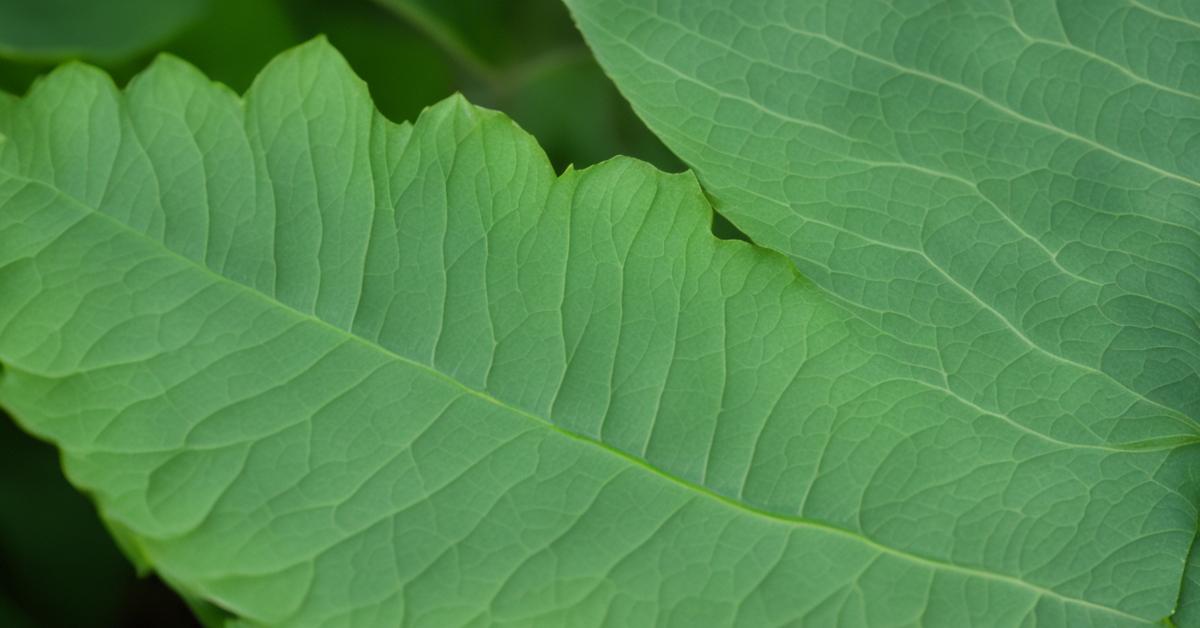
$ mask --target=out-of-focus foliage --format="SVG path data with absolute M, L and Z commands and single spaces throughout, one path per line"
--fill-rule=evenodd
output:
M 559 169 L 569 163 L 583 167 L 618 154 L 636 156 L 669 171 L 682 170 L 682 164 L 631 114 L 629 105 L 620 97 L 585 46 L 565 9 L 555 0 L 460 0 L 452 3 L 433 0 L 376 0 L 379 4 L 430 35 L 456 63 L 459 88 L 473 103 L 502 110 L 534 135 Z M 376 92 L 377 86 L 358 64 L 353 53 L 331 33 L 331 38 Z M 382 111 L 391 117 L 386 99 L 374 94 Z
M 24 628 L 31 625 L 31 623 L 27 616 L 17 607 L 14 601 L 5 594 L 0 594 L 0 625 L 8 626 L 14 628 Z M 1 415 L 0 418 L 6 418 Z
M 130 0 L 99 2 L 80 0 L 0 0 L 0 90 L 19 94 L 64 58 L 79 58 L 102 67 L 122 84 L 160 52 L 169 52 L 197 66 L 211 78 L 243 92 L 264 64 L 281 51 L 323 32 L 368 83 L 377 107 L 392 120 L 412 119 L 427 105 L 457 91 L 484 106 L 503 110 L 536 136 L 559 170 L 572 163 L 582 167 L 618 154 L 634 155 L 673 172 L 682 166 L 639 122 L 591 57 L 559 0 L 458 0 L 451 2 L 404 0 Z M 154 580 L 140 581 L 97 519 L 91 503 L 63 481 L 54 450 L 20 433 L 9 418 L 0 414 L 0 626 L 66 626 L 187 625 L 191 617 L 185 605 Z M 44 47 L 45 55 L 2 47 L 15 22 L 4 17 L 24 8 L 57 9 L 55 16 L 68 19 L 55 34 L 61 42 L 83 18 L 102 25 L 93 8 L 148 5 L 134 30 L 97 28 L 85 45 Z M 168 5 L 177 10 L 193 5 L 198 11 L 158 32 L 148 20 L 165 12 Z
M 89 501 L 63 480 L 54 448 L 33 440 L 20 432 L 10 418 L 0 413 L 0 627 L 18 627 L 162 625 L 189 626 L 193 619 L 156 580 L 137 580 L 132 566 L 121 555 L 99 522 Z
M 588 52 L 563 5 L 556 0 L 463 0 L 452 2 L 422 0 L 204 0 L 204 8 L 188 28 L 161 46 L 119 58 L 78 53 L 65 55 L 98 64 L 122 84 L 159 52 L 172 53 L 195 65 L 214 80 L 244 91 L 258 70 L 278 52 L 324 33 L 368 84 L 378 108 L 392 120 L 413 119 L 423 107 L 457 91 L 480 105 L 503 110 L 539 139 L 558 169 L 570 164 L 582 167 L 621 153 L 641 158 L 671 172 L 683 167 L 639 122 Z M 0 90 L 19 94 L 63 57 L 29 60 L 28 55 L 7 55 L 0 49 Z M 0 20 L 7 9 L 44 0 L 0 0 Z M 92 5 L 82 0 L 53 0 L 53 5 Z M 404 81 L 396 79 L 402 65 Z
M 6 0 L 0 3 L 0 54 L 11 57 L 46 60 L 80 57 L 99 60 L 120 59 L 160 43 L 198 18 L 207 8 L 209 0 L 105 0 L 101 1 L 61 0 Z

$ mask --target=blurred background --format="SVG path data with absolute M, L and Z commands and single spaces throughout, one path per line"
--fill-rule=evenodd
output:
M 22 95 L 34 79 L 66 59 L 81 58 L 108 71 L 121 85 L 161 52 L 170 52 L 196 65 L 211 78 L 243 92 L 263 65 L 281 51 L 324 33 L 368 84 L 379 109 L 392 120 L 412 119 L 423 108 L 457 91 L 478 105 L 503 110 L 537 137 L 559 169 L 571 162 L 581 168 L 619 153 L 640 157 L 671 171 L 682 167 L 638 121 L 593 60 L 560 0 L 103 0 L 0 0 L 0 90 Z
M 65 60 L 79 59 L 104 68 L 122 85 L 157 54 L 168 51 L 196 65 L 210 77 L 243 92 L 261 67 L 276 54 L 323 32 L 368 84 L 379 109 L 392 120 L 413 119 L 424 107 L 458 91 L 477 104 L 504 111 L 540 140 L 558 171 L 570 164 L 583 167 L 619 154 L 637 156 L 671 172 L 684 168 L 640 123 L 593 60 L 560 0 L 0 0 L 0 90 L 22 95 L 37 78 Z M 199 626 L 188 606 L 153 576 L 141 578 L 112 542 L 90 501 L 65 483 L 54 448 L 26 436 L 7 416 L 0 415 L 0 627 Z M 735 235 L 724 222 L 714 228 L 722 235 Z

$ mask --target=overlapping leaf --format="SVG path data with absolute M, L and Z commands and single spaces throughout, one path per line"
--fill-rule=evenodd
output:
M 1134 442 L 1158 433 L 1155 424 L 1193 425 L 1200 414 L 1200 48 L 1200 15 L 1190 3 L 1125 1 L 908 2 L 567 0 L 597 55 L 641 115 L 669 146 L 694 167 L 721 210 L 756 241 L 790 255 L 805 276 L 902 349 L 904 359 L 966 402 L 1062 440 Z M 1024 571 L 1026 559 L 1013 556 L 990 563 L 1009 573 Z M 1168 611 L 1176 593 L 1164 584 L 1157 608 Z M 958 539 L 965 521 L 947 522 L 942 534 Z M 1086 576 L 1096 584 L 1110 579 L 1097 569 Z M 1197 486 L 1176 486 L 1192 499 Z
M 303 625 L 914 625 L 1148 625 L 1171 613 L 1196 521 L 1197 427 L 1166 393 L 1137 392 L 1141 383 L 1026 350 L 1023 363 L 1010 357 L 1011 330 L 980 314 L 978 304 L 927 279 L 925 313 L 947 327 L 927 329 L 906 318 L 806 282 L 781 257 L 709 234 L 709 208 L 694 180 L 623 159 L 556 177 L 535 142 L 503 117 L 451 98 L 409 125 L 384 121 L 338 55 L 319 41 L 278 58 L 241 100 L 180 62 L 163 58 L 121 93 L 99 73 L 77 65 L 60 70 L 0 117 L 0 358 L 6 367 L 0 397 L 26 427 L 60 445 L 72 480 L 95 496 L 106 517 L 139 554 L 186 593 L 214 601 L 253 623 Z

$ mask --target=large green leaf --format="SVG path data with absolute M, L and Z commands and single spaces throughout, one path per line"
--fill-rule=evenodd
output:
M 958 325 L 936 334 L 890 313 L 877 314 L 802 279 L 782 256 L 710 235 L 710 208 L 691 175 L 666 175 L 626 158 L 556 176 L 535 142 L 504 117 L 452 98 L 427 110 L 413 125 L 394 125 L 375 113 L 364 87 L 326 44 L 316 41 L 273 61 L 241 100 L 174 58 L 162 58 L 121 93 L 100 72 L 75 64 L 55 72 L 0 118 L 0 358 L 5 366 L 0 398 L 26 428 L 60 445 L 70 479 L 96 497 L 104 515 L 134 551 L 189 596 L 215 602 L 252 623 L 303 625 L 872 625 L 1150 625 L 1172 612 L 1197 517 L 1198 427 L 1182 413 L 1114 384 L 1111 376 L 1031 351 L 1010 357 L 1007 332 L 930 278 L 928 315 Z M 951 347 L 941 366 L 931 336 Z
M 1051 434 L 1139 432 L 1158 419 L 1194 425 L 1200 406 L 1200 4 L 1122 0 L 918 1 L 898 3 L 879 0 L 568 0 L 581 29 L 616 83 L 653 130 L 695 170 L 721 211 L 757 242 L 790 255 L 803 274 L 881 334 L 907 346 L 906 359 L 942 379 L 945 388 L 979 407 Z M 1164 610 L 1172 594 L 1166 586 L 1156 593 Z M 1102 572 L 1091 573 L 1094 583 L 1111 580 Z M 1191 500 L 1200 487 L 1180 487 Z

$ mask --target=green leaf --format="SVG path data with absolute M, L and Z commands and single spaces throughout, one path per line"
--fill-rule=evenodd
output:
M 8 0 L 0 4 L 0 55 L 19 58 L 44 60 L 77 57 L 110 61 L 129 56 L 158 44 L 200 17 L 206 8 L 209 0 L 28 0 Z
M 946 389 L 980 408 L 1066 440 L 1093 437 L 1132 440 L 1157 432 L 1156 422 L 1193 426 L 1200 415 L 1200 67 L 1200 17 L 1194 4 L 1113 0 L 1078 2 L 805 1 L 771 0 L 740 4 L 727 1 L 567 0 L 581 29 L 610 75 L 650 127 L 696 171 L 720 211 L 756 242 L 789 255 L 803 274 L 894 344 L 904 344 L 906 361 L 941 378 Z M 1164 581 L 1160 590 L 1139 586 L 1137 595 L 1157 598 L 1156 612 L 1169 615 L 1174 588 Z M 1099 570 L 1089 577 L 1125 596 L 1136 595 Z M 1198 486 L 1176 485 L 1194 505 Z M 1172 571 L 1186 558 L 1186 546 L 1178 546 Z
M 279 57 L 241 99 L 176 59 L 162 58 L 121 92 L 97 70 L 70 64 L 37 85 L 8 115 L 0 162 L 0 398 L 26 428 L 60 445 L 68 474 L 168 581 L 253 623 L 287 625 L 847 625 L 1152 625 L 1172 611 L 1196 520 L 1197 427 L 1190 419 L 1063 360 L 1045 369 L 1034 352 L 996 377 L 982 367 L 1007 359 L 1007 334 L 950 292 L 931 311 L 955 327 L 950 379 L 915 321 L 907 338 L 892 332 L 900 317 L 876 315 L 799 277 L 784 257 L 710 234 L 711 209 L 691 175 L 667 175 L 627 158 L 556 176 L 535 141 L 503 116 L 452 98 L 425 111 L 414 124 L 392 125 L 374 111 L 365 87 L 328 45 L 319 40 Z
M 1193 546 L 1189 551 L 1188 560 L 1180 592 L 1172 625 L 1181 628 L 1192 626 L 1200 624 L 1200 555 L 1193 540 Z
M 4 92 L 0 92 L 0 144 L 4 143 L 7 139 L 4 130 L 10 127 L 9 116 L 17 100 L 14 96 Z

